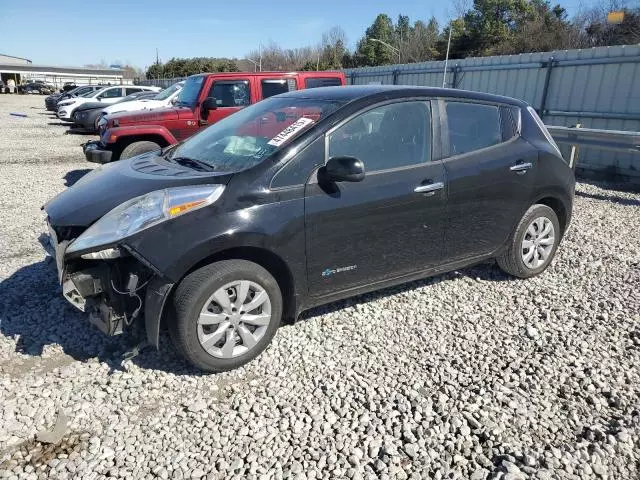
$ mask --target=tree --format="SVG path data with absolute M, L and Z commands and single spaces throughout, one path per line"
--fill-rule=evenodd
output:
M 395 37 L 395 28 L 391 19 L 387 14 L 379 14 L 370 27 L 368 27 L 363 38 L 358 42 L 355 54 L 358 65 L 370 65 L 372 66 L 393 63 L 393 59 L 397 58 L 392 49 L 381 43 L 373 40 L 378 40 L 389 44 L 393 44 Z
M 239 71 L 237 64 L 235 59 L 207 57 L 196 57 L 192 58 L 172 58 L 167 62 L 154 64 L 149 67 L 146 72 L 146 78 L 166 78 L 183 77 L 199 73 L 210 72 L 235 72 Z

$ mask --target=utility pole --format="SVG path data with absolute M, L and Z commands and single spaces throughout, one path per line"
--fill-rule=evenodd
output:
M 448 60 L 450 48 L 451 36 L 453 27 L 451 22 L 449 26 L 449 31 L 447 49 L 444 68 L 443 79 L 442 88 L 446 88 L 446 76 Z
M 261 46 L 261 42 L 259 45 L 259 71 L 262 72 L 262 61 Z

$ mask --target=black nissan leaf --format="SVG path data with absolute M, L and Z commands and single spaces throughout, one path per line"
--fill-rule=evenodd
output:
M 451 89 L 378 86 L 305 89 L 278 95 L 241 110 L 179 144 L 95 169 L 44 206 L 50 235 L 44 245 L 55 258 L 64 296 L 107 335 L 119 334 L 137 324 L 144 326 L 148 343 L 157 347 L 161 323 L 166 325 L 179 351 L 193 364 L 206 371 L 230 370 L 251 360 L 267 347 L 283 318 L 294 318 L 303 310 L 324 303 L 492 259 L 508 274 L 524 279 L 542 273 L 551 262 L 571 219 L 575 177 L 534 110 L 521 100 Z

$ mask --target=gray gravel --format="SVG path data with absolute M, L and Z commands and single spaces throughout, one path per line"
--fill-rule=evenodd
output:
M 180 360 L 163 335 L 161 353 L 150 351 L 120 365 L 127 338 L 106 339 L 61 298 L 51 266 L 45 263 L 36 238 L 44 231 L 40 205 L 88 167 L 78 146 L 87 138 L 68 135 L 44 113 L 42 98 L 0 95 L 0 248 L 0 479 L 76 478 L 337 479 L 502 478 L 640 478 L 640 193 L 625 193 L 607 185 L 578 184 L 573 223 L 552 266 L 542 276 L 526 281 L 508 279 L 491 263 L 313 310 L 296 324 L 282 326 L 268 351 L 244 368 L 220 375 L 200 375 Z M 61 442 L 53 445 L 36 439 L 38 432 L 66 429 Z M 9 111 L 26 112 L 28 119 L 8 118 Z

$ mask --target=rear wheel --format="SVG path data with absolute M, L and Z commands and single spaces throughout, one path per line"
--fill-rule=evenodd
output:
M 234 369 L 248 362 L 260 354 L 270 342 L 278 328 L 282 314 L 282 296 L 277 282 L 269 272 L 257 264 L 243 260 L 224 260 L 201 268 L 186 276 L 178 286 L 174 298 L 174 317 L 170 323 L 170 333 L 177 348 L 187 360 L 200 369 L 212 372 Z
M 509 246 L 497 260 L 498 264 L 503 271 L 519 278 L 528 278 L 542 273 L 552 261 L 558 246 L 561 236 L 561 232 L 557 216 L 553 209 L 545 205 L 535 204 L 529 208 L 522 218 L 511 237 Z
M 131 144 L 124 148 L 119 158 L 122 159 L 127 159 L 148 152 L 161 149 L 160 145 L 152 141 L 138 141 Z

